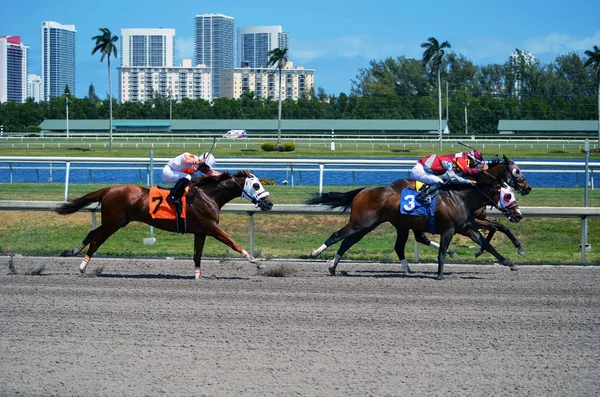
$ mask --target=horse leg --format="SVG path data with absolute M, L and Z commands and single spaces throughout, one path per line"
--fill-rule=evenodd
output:
M 440 234 L 440 244 L 439 242 L 440 247 L 438 251 L 438 267 L 437 280 L 444 280 L 443 272 L 444 268 L 445 257 L 447 249 L 455 233 L 454 229 L 455 228 L 451 227 Z
M 513 235 L 509 228 L 502 224 L 488 219 L 487 218 L 482 220 L 478 219 L 474 220 L 477 227 L 486 229 L 491 230 L 487 237 L 487 241 L 490 242 L 492 238 L 496 231 L 499 231 L 506 235 L 517 249 L 519 254 L 522 256 L 525 256 L 525 252 L 523 247 L 519 240 Z M 481 246 L 477 251 L 475 255 L 477 257 L 481 255 L 484 249 Z
M 78 245 L 78 246 L 71 250 L 65 250 L 60 253 L 60 256 L 65 257 L 69 257 L 74 256 L 80 253 L 89 243 L 94 237 L 97 232 L 102 226 L 99 226 L 99 227 L 95 229 L 90 231 L 82 242 L 82 243 Z
M 345 253 L 349 249 L 355 244 L 359 241 L 368 233 L 374 229 L 372 228 L 370 229 L 361 231 L 357 233 L 351 235 L 344 239 L 341 244 L 335 256 L 331 266 L 328 268 L 330 275 L 335 276 L 337 266 L 342 257 Z
M 491 245 L 479 231 L 478 229 L 468 229 L 465 234 L 475 242 L 482 246 L 485 250 L 492 254 L 498 260 L 501 265 L 510 267 L 511 270 L 518 270 L 518 267 L 514 264 L 513 264 L 508 260 L 498 253 L 495 248 L 491 246 Z
M 405 257 L 405 247 L 408 237 L 409 229 L 401 227 L 396 227 L 397 233 L 396 241 L 394 247 L 394 249 L 403 268 L 405 274 L 410 274 L 411 272 L 407 261 Z
M 490 243 L 497 230 L 493 227 L 491 227 L 487 236 L 486 237 L 487 242 Z M 478 257 L 482 254 L 484 250 L 482 246 L 480 245 L 475 254 L 476 259 Z
M 321 254 L 324 250 L 330 246 L 355 234 L 359 232 L 363 228 L 356 228 L 353 223 L 349 223 L 337 231 L 332 234 L 318 249 L 314 250 L 307 255 L 304 255 L 303 258 L 314 258 Z M 357 241 L 363 237 L 361 236 Z
M 439 250 L 440 246 L 439 244 L 435 242 L 428 239 L 423 232 L 419 232 L 413 231 L 415 238 L 416 241 L 427 246 L 429 246 Z M 447 250 L 447 254 L 448 254 L 454 259 L 458 259 L 459 257 L 457 253 L 452 250 L 448 248 Z
M 521 243 L 512 233 L 509 229 L 509 228 L 502 224 L 497 222 L 491 221 L 490 221 L 494 226 L 496 230 L 501 232 L 506 235 L 517 249 L 519 254 L 522 256 L 526 255 L 523 247 Z
M 213 222 L 205 230 L 206 235 L 210 236 L 221 242 L 242 255 L 243 258 L 248 259 L 249 263 L 256 264 L 256 259 L 251 255 L 238 243 L 229 236 L 218 224 Z M 257 269 L 261 269 L 263 266 L 261 265 L 257 265 Z
M 201 278 L 201 259 L 205 242 L 206 236 L 205 234 L 196 233 L 194 236 L 194 254 L 193 258 L 195 266 L 195 279 L 197 280 Z
M 102 225 L 93 231 L 89 233 L 84 242 L 90 237 L 89 247 L 84 258 L 79 267 L 80 273 L 85 273 L 86 268 L 91 258 L 101 245 L 112 235 L 119 230 L 123 226 L 107 223 L 103 221 Z

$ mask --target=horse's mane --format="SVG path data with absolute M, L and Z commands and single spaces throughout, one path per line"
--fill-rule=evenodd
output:
M 493 166 L 497 165 L 504 162 L 504 160 L 502 160 L 499 158 L 495 158 L 487 162 L 490 167 Z
M 232 175 L 230 172 L 226 171 L 216 177 L 203 176 L 196 181 L 192 183 L 192 186 L 195 186 L 199 188 L 214 188 L 220 184 L 220 183 L 235 177 L 245 177 L 246 173 L 243 171 L 239 171 Z

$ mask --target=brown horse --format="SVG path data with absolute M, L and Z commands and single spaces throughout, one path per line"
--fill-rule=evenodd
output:
M 268 198 L 269 194 L 264 188 L 258 178 L 248 171 L 240 171 L 234 175 L 226 172 L 217 177 L 204 177 L 191 184 L 186 196 L 187 204 L 187 233 L 194 233 L 194 250 L 195 276 L 198 280 L 201 275 L 200 271 L 201 259 L 206 237 L 210 236 L 230 247 L 252 263 L 256 263 L 255 259 L 224 231 L 219 225 L 219 210 L 228 202 L 240 196 L 250 201 L 263 211 L 270 210 L 273 205 Z M 134 185 L 123 185 L 101 189 L 70 201 L 57 207 L 55 211 L 61 215 L 72 214 L 93 203 L 101 203 L 101 226 L 89 232 L 81 244 L 72 250 L 62 251 L 61 256 L 73 256 L 79 254 L 89 243 L 89 248 L 79 268 L 83 274 L 92 256 L 109 237 L 132 221 L 142 222 L 166 231 L 177 232 L 176 219 L 155 219 L 150 214 L 150 206 L 156 207 L 156 204 L 151 204 L 150 189 Z
M 521 243 L 512 233 L 508 227 L 487 217 L 486 206 L 474 211 L 475 225 L 478 229 L 488 231 L 486 239 L 489 243 L 497 231 L 501 232 L 506 235 L 517 249 L 518 253 L 523 256 L 526 254 Z M 500 188 L 500 197 L 497 205 L 492 205 L 501 211 L 507 218 L 510 222 L 517 223 L 522 220 L 522 215 L 510 186 L 506 185 Z M 439 244 L 431 240 L 422 232 L 413 231 L 416 241 L 424 245 L 439 249 Z M 405 270 L 408 272 L 408 263 L 402 254 L 398 256 Z M 455 259 L 459 256 L 449 248 L 446 253 Z M 483 253 L 483 249 L 480 245 L 475 254 L 475 257 L 479 257 Z
M 420 232 L 427 231 L 427 217 L 401 214 L 400 205 L 402 189 L 408 187 L 415 188 L 415 180 L 400 180 L 393 186 L 357 189 L 346 193 L 327 193 L 306 202 L 311 205 L 322 204 L 333 208 L 340 207 L 351 210 L 350 219 L 346 225 L 331 235 L 322 246 L 307 255 L 310 259 L 316 257 L 332 244 L 343 241 L 329 270 L 334 275 L 341 256 L 352 246 L 381 223 L 390 222 L 397 230 L 395 250 L 399 257 L 403 257 L 405 244 L 409 230 Z M 441 236 L 438 257 L 438 267 L 437 278 L 442 280 L 446 252 L 454 234 L 459 233 L 466 235 L 496 257 L 501 264 L 516 270 L 516 266 L 503 257 L 493 248 L 476 227 L 474 212 L 497 199 L 499 192 L 498 187 L 505 182 L 523 194 L 528 194 L 531 188 L 516 164 L 505 156 L 501 160 L 497 159 L 490 162 L 488 170 L 478 176 L 478 188 L 459 187 L 454 190 L 443 190 L 439 194 L 435 210 L 435 232 Z

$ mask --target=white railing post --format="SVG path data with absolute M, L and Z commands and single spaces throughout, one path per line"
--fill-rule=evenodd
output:
M 322 195 L 323 189 L 323 180 L 324 164 L 320 163 L 322 164 L 319 164 L 319 195 Z
M 250 255 L 254 256 L 254 218 L 253 216 L 254 212 L 248 212 L 249 218 L 249 251 Z
M 67 201 L 68 199 L 69 178 L 70 174 L 70 162 L 66 162 L 65 175 L 65 186 L 64 197 L 64 201 Z

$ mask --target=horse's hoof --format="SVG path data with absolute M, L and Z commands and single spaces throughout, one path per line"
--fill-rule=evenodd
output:
M 526 256 L 526 254 L 524 250 L 525 249 L 520 249 L 522 248 L 518 249 L 518 253 L 522 256 Z
M 482 249 L 478 249 L 475 254 L 475 258 L 479 257 L 483 252 L 483 250 Z
M 517 265 L 513 264 L 511 265 L 509 265 L 509 267 L 511 271 L 515 271 L 519 270 L 519 267 Z
M 68 250 L 65 250 L 60 253 L 61 258 L 62 257 L 67 257 L 72 256 L 72 251 Z
M 305 253 L 303 254 L 302 254 L 298 257 L 301 259 L 310 259 L 311 257 L 310 253 Z
M 454 251 L 450 251 L 449 254 L 451 258 L 455 259 L 459 259 L 459 255 L 455 252 Z
M 265 268 L 265 267 L 262 263 L 258 263 L 256 266 L 257 270 L 261 270 Z
M 438 280 L 444 280 L 444 276 L 443 275 L 439 275 L 435 278 Z
M 331 276 L 335 276 L 336 274 L 336 269 L 331 267 L 329 268 L 328 269 Z

